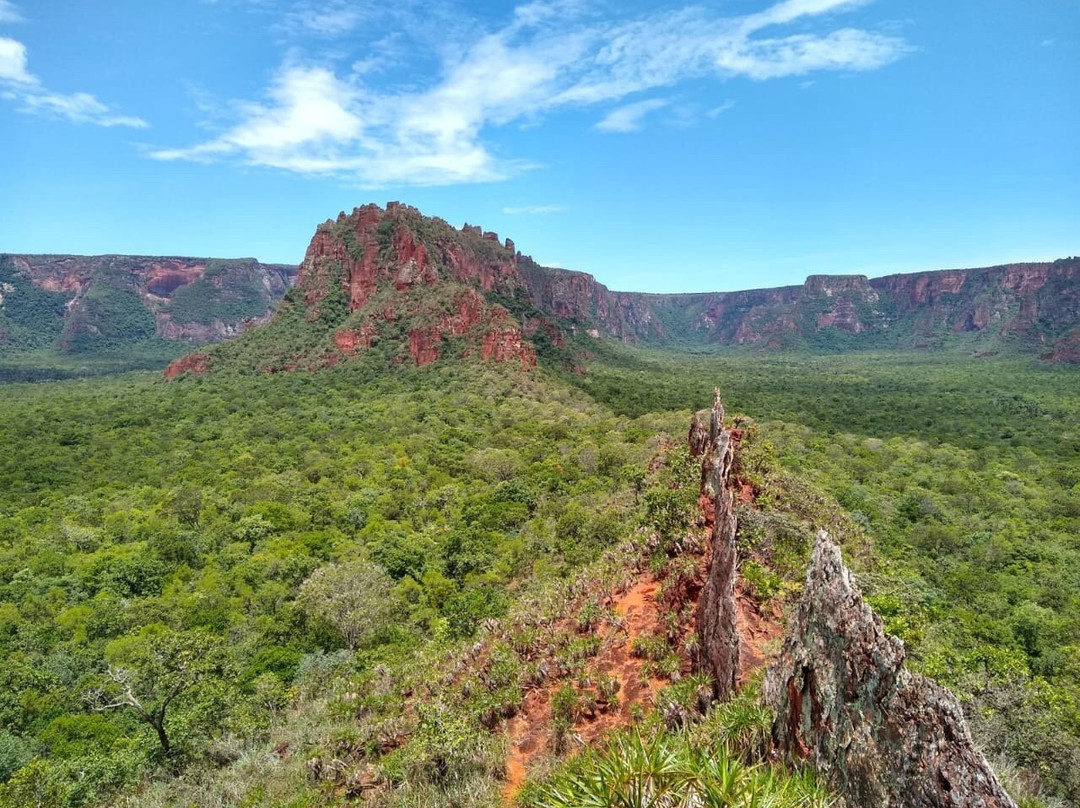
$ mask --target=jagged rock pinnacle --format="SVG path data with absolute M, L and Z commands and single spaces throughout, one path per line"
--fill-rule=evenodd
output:
M 885 633 L 880 620 L 864 601 L 842 559 L 839 549 L 822 530 L 818 535 L 804 589 L 779 658 L 768 668 L 763 695 L 775 712 L 774 738 L 782 752 L 794 758 L 808 758 L 851 808 L 1017 808 L 971 740 L 959 703 L 949 691 L 904 667 L 905 650 L 902 641 Z
M 713 518 L 710 562 L 696 617 L 697 629 L 701 646 L 701 666 L 714 677 L 714 696 L 726 702 L 734 692 L 739 664 L 739 640 L 736 625 L 736 606 L 734 593 L 737 570 L 735 536 L 737 528 L 733 495 L 727 484 L 733 460 L 733 448 L 730 433 L 724 427 L 724 412 L 719 390 L 714 388 L 714 399 L 707 442 L 703 448 L 701 495 L 711 506 Z M 703 419 L 696 415 L 690 431 L 691 450 L 698 444 L 700 454 L 703 435 Z

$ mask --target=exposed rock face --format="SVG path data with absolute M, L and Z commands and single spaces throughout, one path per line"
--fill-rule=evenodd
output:
M 484 235 L 467 225 L 459 232 L 443 220 L 424 217 L 414 208 L 391 201 L 385 211 L 373 203 L 354 209 L 351 214 L 340 213 L 335 221 L 328 221 L 318 227 L 301 264 L 298 285 L 304 288 L 308 305 L 314 305 L 327 291 L 325 274 L 329 267 L 339 274 L 342 287 L 347 293 L 350 311 L 357 311 L 364 307 L 380 286 L 391 285 L 398 291 L 405 291 L 416 285 L 432 285 L 441 280 L 451 280 L 476 286 L 482 291 L 509 290 L 521 285 L 517 270 L 516 252 L 501 246 L 493 234 Z
M 808 758 L 850 808 L 1016 808 L 981 755 L 974 747 L 959 704 L 945 688 L 904 668 L 905 649 L 901 641 L 884 633 L 880 620 L 864 602 L 841 558 L 839 549 L 822 530 L 818 536 L 806 582 L 779 658 L 768 668 L 763 695 L 777 715 L 773 736 L 782 752 L 797 758 Z
M 296 280 L 297 270 L 294 266 L 262 264 L 252 259 L 210 259 L 136 256 L 2 255 L 0 259 L 0 281 L 13 288 L 0 313 L 21 321 L 18 308 L 28 302 L 35 289 L 60 295 L 63 303 L 54 309 L 55 320 L 27 324 L 39 337 L 37 345 L 45 344 L 46 338 L 62 350 L 91 347 L 95 340 L 134 341 L 150 337 L 198 343 L 212 342 L 236 336 L 246 328 L 267 320 L 279 301 Z M 34 343 L 33 334 L 23 334 L 25 341 Z M 146 315 L 132 316 L 141 306 Z
M 384 208 L 368 204 L 318 226 L 302 262 L 295 291 L 285 299 L 276 317 L 258 334 L 260 371 L 271 372 L 328 367 L 377 347 L 394 364 L 407 362 L 422 366 L 447 358 L 472 356 L 534 368 L 538 357 L 532 337 L 542 336 L 549 345 L 560 346 L 563 332 L 555 321 L 530 308 L 519 268 L 519 256 L 511 241 L 504 246 L 496 234 L 468 225 L 458 231 L 443 220 L 423 216 L 414 208 L 393 201 Z M 241 340 L 234 355 L 239 364 L 248 364 Z
M 660 295 L 612 292 L 588 274 L 523 265 L 523 276 L 534 305 L 557 318 L 585 328 L 592 327 L 626 342 L 664 343 L 675 340 L 703 343 L 781 347 L 800 346 L 845 347 L 871 343 L 877 347 L 921 348 L 941 344 L 957 333 L 975 334 L 981 347 L 994 347 L 1004 339 L 1031 350 L 1062 339 L 1080 322 L 1080 259 L 1073 258 L 1047 263 L 1018 264 L 978 269 L 947 270 L 871 278 L 859 275 L 810 275 L 802 286 L 719 293 Z M 1067 361 L 1074 354 L 1067 348 L 1046 354 L 1052 361 Z M 857 343 L 845 335 L 863 335 Z
M 1080 363 L 1080 327 L 1054 342 L 1053 349 L 1043 357 L 1051 361 L 1059 362 Z
M 165 378 L 173 378 L 183 375 L 204 375 L 209 372 L 211 365 L 211 357 L 204 353 L 192 353 L 171 362 L 166 368 L 163 374 Z
M 690 431 L 691 452 L 703 455 L 701 491 L 703 509 L 706 514 L 712 512 L 711 553 L 707 575 L 698 606 L 696 621 L 701 651 L 700 664 L 714 677 L 714 696 L 724 702 L 734 693 L 739 665 L 739 639 L 736 626 L 735 586 L 737 571 L 735 536 L 737 528 L 733 494 L 727 483 L 733 460 L 731 433 L 724 428 L 724 412 L 719 390 L 715 390 L 707 441 L 704 438 L 703 419 L 696 415 Z

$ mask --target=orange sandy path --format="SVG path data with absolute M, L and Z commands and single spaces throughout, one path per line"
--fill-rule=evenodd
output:
M 619 680 L 619 710 L 608 713 L 601 713 L 578 722 L 574 729 L 583 742 L 589 743 L 611 729 L 631 724 L 631 705 L 646 704 L 662 681 L 642 682 L 641 672 L 644 661 L 630 654 L 631 643 L 639 636 L 650 633 L 659 626 L 659 613 L 655 598 L 659 584 L 647 573 L 630 589 L 615 601 L 614 610 L 623 623 L 621 629 L 606 628 L 602 633 L 605 644 L 590 668 Z M 555 682 L 527 693 L 518 714 L 507 722 L 507 731 L 510 747 L 507 762 L 506 782 L 503 790 L 504 804 L 511 805 L 526 776 L 530 762 L 546 748 L 550 736 L 551 696 L 562 682 Z

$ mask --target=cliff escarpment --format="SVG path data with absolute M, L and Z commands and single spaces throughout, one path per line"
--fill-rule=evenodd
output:
M 612 292 L 587 274 L 537 268 L 526 276 L 533 302 L 544 311 L 630 343 L 655 344 L 747 345 L 771 348 L 805 348 L 822 350 L 947 348 L 954 345 L 975 349 L 1013 348 L 1039 354 L 1056 361 L 1076 361 L 1076 344 L 1080 337 L 1080 258 L 1068 258 L 1049 263 L 1032 263 L 894 275 L 871 279 L 860 275 L 810 275 L 802 285 L 734 292 L 668 295 Z
M 296 267 L 262 263 L 252 259 L 214 259 L 138 256 L 0 255 L 0 346 L 12 349 L 52 347 L 68 353 L 80 353 L 151 339 L 197 343 L 214 342 L 233 337 L 246 328 L 267 321 L 281 298 L 295 281 Z
M 296 291 L 286 298 L 269 331 L 249 342 L 248 356 L 227 350 L 242 366 L 265 371 L 322 368 L 377 348 L 392 362 L 425 365 L 442 358 L 474 356 L 532 366 L 541 356 L 557 357 L 565 366 L 579 366 L 591 340 L 611 338 L 627 343 L 667 347 L 727 345 L 829 352 L 868 349 L 954 349 L 985 353 L 1006 349 L 1038 354 L 1055 361 L 1076 361 L 1080 342 L 1080 259 L 869 278 L 859 275 L 810 275 L 802 285 L 734 292 L 666 295 L 611 291 L 589 274 L 540 266 L 508 240 L 468 223 L 459 229 L 396 201 L 384 209 L 371 203 L 318 225 L 299 269 Z M 167 335 L 172 320 L 158 326 Z

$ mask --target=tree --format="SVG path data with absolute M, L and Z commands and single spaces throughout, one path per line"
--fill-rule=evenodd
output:
M 326 565 L 317 570 L 301 584 L 298 602 L 303 611 L 311 617 L 325 620 L 340 631 L 348 648 L 354 650 L 388 625 L 393 618 L 394 608 L 392 593 L 393 582 L 382 567 L 365 559 L 347 563 Z
M 161 625 L 146 626 L 136 637 L 114 641 L 106 649 L 106 656 L 111 663 L 100 685 L 86 693 L 85 698 L 95 712 L 129 708 L 154 729 L 162 749 L 167 755 L 173 753 L 173 743 L 168 734 L 166 723 L 170 708 L 207 680 L 224 678 L 228 671 L 227 657 L 218 640 L 203 631 L 175 632 Z

